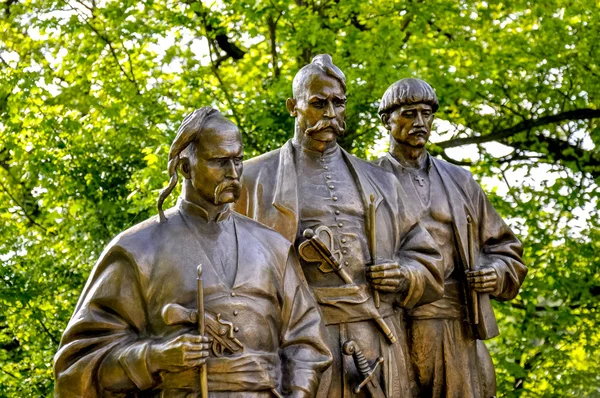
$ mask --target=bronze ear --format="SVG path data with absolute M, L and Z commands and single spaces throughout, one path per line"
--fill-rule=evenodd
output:
M 297 102 L 296 99 L 292 98 L 288 98 L 286 101 L 286 106 L 289 112 L 292 117 L 296 117 L 297 115 L 296 106 Z
M 180 164 L 179 165 L 181 173 L 185 179 L 190 179 L 191 177 L 190 162 L 188 158 L 183 156 L 180 160 Z
M 382 121 L 382 122 L 387 130 L 391 130 L 391 126 L 389 124 L 390 115 L 388 113 L 384 113 L 380 116 Z

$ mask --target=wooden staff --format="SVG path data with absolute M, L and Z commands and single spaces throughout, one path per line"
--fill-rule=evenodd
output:
M 206 327 L 205 323 L 204 296 L 203 290 L 202 269 L 201 263 L 197 268 L 197 286 L 198 292 L 197 296 L 198 318 L 198 331 L 200 336 L 204 336 Z M 200 366 L 200 398 L 209 398 L 208 391 L 207 365 L 206 362 Z
M 371 194 L 370 197 L 369 210 L 369 214 L 368 218 L 369 222 L 369 241 L 371 249 L 372 265 L 375 265 L 376 257 L 376 225 L 375 198 L 374 194 Z M 373 295 L 375 307 L 378 308 L 380 307 L 380 298 L 379 291 L 373 289 Z

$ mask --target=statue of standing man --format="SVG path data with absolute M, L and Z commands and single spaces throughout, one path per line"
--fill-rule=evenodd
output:
M 328 55 L 319 55 L 297 73 L 293 81 L 293 97 L 287 100 L 287 109 L 296 120 L 294 137 L 281 148 L 245 162 L 242 192 L 236 210 L 276 230 L 293 242 L 299 254 L 303 272 L 323 315 L 327 330 L 328 344 L 334 359 L 333 366 L 324 374 L 317 396 L 321 398 L 358 397 L 413 397 L 416 390 L 407 348 L 403 309 L 438 300 L 442 294 L 441 256 L 430 236 L 416 221 L 398 182 L 392 173 L 350 155 L 337 144 L 337 138 L 345 132 L 346 78 Z
M 159 214 L 123 232 L 110 243 L 93 269 L 72 317 L 64 333 L 55 359 L 56 397 L 161 397 L 176 398 L 201 397 L 200 367 L 206 365 L 209 398 L 286 397 L 310 398 L 315 395 L 321 375 L 332 360 L 325 341 L 321 317 L 306 285 L 293 248 L 285 238 L 254 221 L 231 211 L 229 205 L 239 197 L 243 150 L 241 135 L 236 126 L 214 109 L 206 107 L 195 111 L 185 118 L 170 149 L 169 158 L 170 183 L 159 197 Z M 176 206 L 163 212 L 162 203 L 177 184 L 179 173 L 183 176 L 182 193 Z M 198 335 L 200 319 L 205 321 L 207 335 Z M 197 280 L 197 267 L 201 263 L 203 284 Z
M 435 112 L 438 108 L 438 100 L 431 86 L 422 80 L 407 78 L 394 83 L 384 94 L 379 109 L 380 117 L 390 134 L 390 152 L 375 162 L 395 174 L 412 202 L 418 204 L 421 223 L 431 234 L 442 252 L 444 263 L 444 295 L 441 299 L 409 310 L 409 344 L 413 363 L 415 367 L 420 397 L 436 397 L 487 398 L 495 396 L 496 390 L 494 369 L 489 353 L 482 340 L 496 336 L 498 332 L 489 298 L 502 301 L 513 299 L 518 293 L 527 271 L 522 259 L 522 245 L 492 206 L 483 191 L 467 170 L 430 156 L 425 148 L 430 135 Z

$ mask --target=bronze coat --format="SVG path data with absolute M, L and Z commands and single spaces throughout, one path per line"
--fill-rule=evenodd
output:
M 196 268 L 200 262 L 204 266 L 205 308 L 234 323 L 239 329 L 235 336 L 245 345 L 242 355 L 208 359 L 209 391 L 236 391 L 244 397 L 272 396 L 268 389 L 275 388 L 288 392 L 293 389 L 303 391 L 308 398 L 316 391 L 319 377 L 331 361 L 329 352 L 324 342 L 324 333 L 319 312 L 302 278 L 296 256 L 288 241 L 276 233 L 250 219 L 232 212 L 238 244 L 238 268 L 233 287 L 228 286 L 213 269 L 201 244 L 201 238 L 189 225 L 195 219 L 180 205 L 167 211 L 168 222 L 162 224 L 154 217 L 122 233 L 111 242 L 92 271 L 72 318 L 68 325 L 55 358 L 56 397 L 98 397 L 102 396 L 153 397 L 179 397 L 182 390 L 192 391 L 198 379 L 198 369 L 176 373 L 162 372 L 160 376 L 149 374 L 146 359 L 149 343 L 166 339 L 184 333 L 197 333 L 194 325 L 166 325 L 161 315 L 163 306 L 172 302 L 195 310 L 197 293 Z
M 474 237 L 476 260 L 477 264 L 493 266 L 498 275 L 500 288 L 494 298 L 500 301 L 510 300 L 515 298 L 527 273 L 527 269 L 522 260 L 522 244 L 493 207 L 482 189 L 473 178 L 470 172 L 457 166 L 430 156 L 433 166 L 438 171 L 447 194 L 451 201 L 450 206 L 460 259 L 466 265 L 468 261 L 468 250 L 467 215 L 474 219 Z M 389 171 L 395 172 L 393 161 L 389 153 L 374 162 Z
M 417 223 L 417 213 L 401 200 L 404 196 L 402 189 L 393 174 L 353 156 L 342 150 L 342 156 L 353 177 L 353 181 L 361 194 L 366 216 L 369 198 L 372 193 L 375 197 L 377 232 L 377 258 L 394 260 L 409 270 L 411 283 L 408 293 L 403 296 L 396 294 L 381 294 L 382 305 L 387 304 L 397 307 L 409 308 L 439 299 L 443 292 L 443 277 L 441 257 L 430 235 Z M 236 202 L 234 209 L 276 230 L 293 243 L 298 234 L 299 201 L 297 189 L 297 173 L 302 172 L 296 169 L 293 144 L 289 140 L 283 147 L 245 162 L 242 180 L 243 187 L 240 199 Z M 393 322 L 399 341 L 398 355 L 394 356 L 396 364 L 389 364 L 390 369 L 398 369 L 402 374 L 388 372 L 385 378 L 388 385 L 387 391 L 395 396 L 411 396 L 412 374 L 411 367 L 403 353 L 406 349 L 406 337 L 403 324 L 402 310 Z M 340 348 L 332 345 L 331 350 Z M 332 342 L 338 340 L 329 336 Z M 333 366 L 342 366 L 339 362 Z
M 420 390 L 420 395 L 432 397 L 486 397 L 495 396 L 496 390 L 493 363 L 483 342 L 474 338 L 463 319 L 454 319 L 437 316 L 430 319 L 417 317 L 410 323 L 409 338 L 412 359 L 417 370 Z M 455 249 L 458 253 L 457 261 L 467 264 L 469 253 L 467 225 L 467 215 L 473 220 L 473 238 L 475 257 L 475 264 L 488 265 L 494 268 L 498 276 L 498 288 L 491 297 L 501 301 L 513 299 L 518 293 L 527 271 L 522 259 L 522 245 L 491 204 L 481 188 L 472 177 L 470 172 L 462 168 L 429 156 L 432 167 L 439 174 L 442 187 L 448 199 L 454 233 Z M 389 153 L 375 162 L 393 173 L 403 173 L 395 160 Z M 414 200 L 419 202 L 418 193 L 411 187 L 407 187 L 407 191 L 414 195 Z M 450 263 L 460 271 L 460 263 Z

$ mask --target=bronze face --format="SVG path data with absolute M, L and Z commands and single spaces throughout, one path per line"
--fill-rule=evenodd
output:
M 434 112 L 430 105 L 422 103 L 416 104 L 402 105 L 391 112 L 384 120 L 386 127 L 391 133 L 392 136 L 397 143 L 406 145 L 415 148 L 423 148 L 426 144 L 430 136 L 431 129 L 434 118 Z
M 297 118 L 297 128 L 300 134 L 296 137 L 299 143 L 304 147 L 322 152 L 335 144 L 337 136 L 342 135 L 345 129 L 345 119 L 346 97 L 342 86 L 338 80 L 323 73 L 315 73 L 310 76 L 305 83 L 302 91 L 293 99 L 289 99 L 286 104 L 291 115 Z
M 242 172 L 243 146 L 240 133 L 236 126 L 222 116 L 211 118 L 203 129 L 201 139 L 192 145 L 188 150 L 189 155 L 182 159 L 182 173 L 191 183 L 198 195 L 208 202 L 216 205 L 233 202 L 239 198 L 241 186 L 239 180 Z

